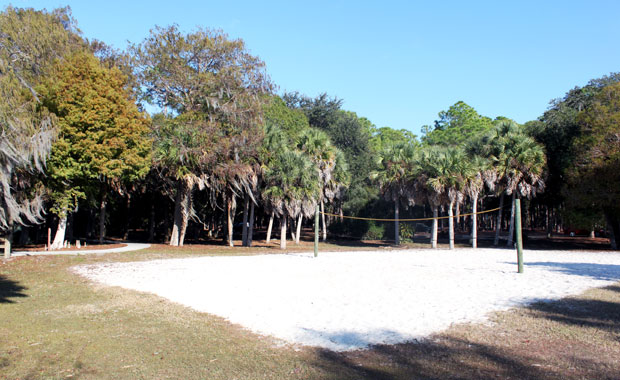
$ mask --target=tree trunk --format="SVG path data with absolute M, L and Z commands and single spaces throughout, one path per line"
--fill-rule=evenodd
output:
M 154 240 L 155 228 L 155 219 L 156 215 L 155 204 L 155 198 L 154 193 L 151 197 L 150 213 L 149 224 L 149 242 L 153 242 Z
M 454 221 L 453 214 L 454 200 L 449 203 L 448 213 L 449 219 L 448 217 L 449 231 L 449 249 L 454 249 Z
M 65 238 L 65 234 L 67 225 L 67 212 L 68 211 L 64 210 L 63 215 L 65 216 L 59 217 L 59 221 L 58 225 L 53 242 L 49 248 L 50 250 L 54 250 L 63 248 Z
M 93 209 L 89 208 L 88 208 L 87 212 L 88 216 L 86 224 L 86 237 L 89 238 L 93 238 L 97 235 L 95 235 L 96 225 L 95 227 L 96 216 Z
M 504 194 L 503 192 L 500 196 L 500 201 L 498 213 L 497 220 L 495 227 L 495 231 L 494 246 L 497 246 L 499 243 L 500 232 L 502 223 L 502 217 L 504 202 Z
M 232 247 L 234 246 L 233 237 L 233 220 L 234 216 L 231 214 L 233 213 L 232 206 L 232 201 L 229 195 L 229 199 L 227 201 L 227 236 L 228 244 L 231 248 Z
M 395 222 L 394 220 L 395 236 L 395 243 L 396 245 L 400 245 L 399 226 L 399 203 L 397 199 L 395 202 L 394 212 L 395 218 L 394 216 Z
M 280 219 L 280 226 L 281 230 L 280 235 L 280 249 L 284 250 L 285 248 L 286 250 L 286 233 L 287 217 L 283 215 Z
M 128 240 L 129 235 L 130 221 L 131 214 L 130 210 L 131 206 L 131 197 L 130 193 L 127 193 L 126 204 L 126 214 L 124 230 L 123 238 L 124 240 Z
M 103 243 L 104 238 L 105 234 L 105 227 L 106 207 L 107 195 L 107 191 L 103 185 L 102 190 L 102 192 L 99 211 L 99 243 Z
M 175 198 L 175 206 L 173 218 L 174 218 L 173 223 L 172 231 L 169 244 L 171 246 L 179 246 L 179 237 L 182 220 L 181 199 L 182 201 L 183 185 L 182 180 L 179 180 L 177 184 L 177 192 Z
M 511 214 L 510 218 L 509 229 L 509 233 L 506 246 L 510 248 L 513 244 L 513 240 L 515 216 L 515 207 L 516 191 L 513 191 L 512 196 Z
M 324 203 L 322 199 L 320 203 L 321 208 L 322 218 L 322 238 L 323 242 L 325 242 L 327 237 L 327 232 L 325 216 L 324 211 Z
M 297 223 L 297 228 L 295 238 L 295 244 L 299 244 L 300 240 L 301 228 L 303 220 L 303 214 L 300 213 Z
M 471 240 L 472 248 L 477 248 L 477 206 L 478 196 L 477 194 L 473 197 L 472 208 L 472 212 L 471 223 L 472 221 L 471 230 Z
M 175 199 L 174 221 L 172 231 L 170 238 L 170 246 L 183 246 L 186 231 L 189 219 L 189 216 L 191 208 L 191 193 L 192 189 L 186 184 L 184 180 L 179 180 L 177 187 L 177 193 Z
M 251 202 L 250 207 L 250 212 L 249 227 L 247 241 L 247 246 L 250 247 L 252 246 L 253 239 L 254 221 L 255 217 L 254 219 L 255 206 L 254 202 Z
M 190 215 L 192 207 L 192 189 L 187 186 L 183 186 L 184 192 L 181 201 L 181 205 L 182 217 L 180 230 L 179 235 L 179 241 L 178 245 L 183 246 Z
M 273 226 L 274 216 L 274 212 L 272 212 L 269 220 L 267 232 L 266 242 L 269 243 L 271 239 L 272 228 Z
M 296 241 L 295 230 L 295 218 L 293 217 L 289 217 L 291 218 L 287 218 L 288 222 L 288 226 L 287 227 L 290 231 L 291 236 L 291 240 L 294 242 Z
M 20 235 L 19 242 L 20 245 L 24 245 L 28 244 L 29 240 L 29 227 L 25 226 L 22 226 Z
M 74 240 L 74 224 L 75 226 L 74 219 L 74 214 L 76 210 L 75 211 L 68 214 L 67 217 L 67 223 L 65 235 L 65 240 L 69 241 L 70 242 Z M 22 234 L 24 233 L 24 229 L 22 229 Z
M 546 206 L 546 228 L 547 236 L 550 237 L 552 232 L 551 216 L 550 207 L 548 206 Z
M 249 198 L 249 194 L 246 192 L 244 199 L 243 223 L 242 228 L 242 245 L 247 248 L 248 230 L 248 222 L 249 204 L 250 200 Z
M 440 222 L 440 227 L 442 231 L 443 231 L 443 230 L 445 226 L 445 219 L 441 219 Z M 443 204 L 440 208 L 440 211 L 442 215 L 443 215 L 445 211 L 444 212 L 444 208 Z
M 456 220 L 455 227 L 456 231 L 462 230 L 461 229 L 461 225 L 460 208 L 460 203 L 456 203 Z
M 614 215 L 608 212 L 604 212 L 605 218 L 606 218 L 610 234 L 610 245 L 613 250 L 617 250 L 618 248 L 617 240 L 620 235 L 620 220 Z
M 437 248 L 438 227 L 438 206 L 431 206 L 433 209 L 433 218 L 432 229 L 431 242 L 432 248 Z

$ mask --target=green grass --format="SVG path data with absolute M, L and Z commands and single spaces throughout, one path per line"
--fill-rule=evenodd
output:
M 156 246 L 148 250 L 119 254 L 14 258 L 0 264 L 0 379 L 338 379 L 485 378 L 585 378 L 620 378 L 620 286 L 591 290 L 580 296 L 495 314 L 490 323 L 457 325 L 425 342 L 376 347 L 370 350 L 340 353 L 305 347 L 295 347 L 249 332 L 218 317 L 197 312 L 153 295 L 118 288 L 95 285 L 69 271 L 71 265 L 210 255 L 238 255 L 276 253 L 280 251 L 269 247 L 251 249 L 201 246 L 191 246 L 174 249 L 164 246 Z M 322 250 L 352 249 L 342 243 L 322 246 Z M 311 244 L 298 249 L 311 250 Z

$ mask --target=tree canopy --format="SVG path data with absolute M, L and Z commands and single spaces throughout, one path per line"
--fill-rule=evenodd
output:
M 462 101 L 453 104 L 447 111 L 442 111 L 438 114 L 439 119 L 435 121 L 434 129 L 429 126 L 423 126 L 422 130 L 424 134 L 422 141 L 427 144 L 434 145 L 458 145 L 470 140 L 475 137 L 488 131 L 493 127 L 493 123 L 491 119 L 487 117 L 479 115 L 475 109 Z
M 51 71 L 55 61 L 64 57 L 71 52 L 83 49 L 83 44 L 71 15 L 69 8 L 58 9 L 50 13 L 37 11 L 30 9 L 19 9 L 8 7 L 0 16 L 0 182 L 0 231 L 9 230 L 13 224 L 35 223 L 40 221 L 43 208 L 43 189 L 37 185 L 36 174 L 43 171 L 56 134 L 55 117 L 40 104 L 40 96 L 35 87 L 41 83 Z

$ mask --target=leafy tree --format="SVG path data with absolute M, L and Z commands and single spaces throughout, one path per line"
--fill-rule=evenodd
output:
M 183 150 L 174 150 L 178 155 L 164 154 L 179 164 L 176 173 L 170 180 L 177 182 L 177 193 L 182 193 L 175 197 L 175 216 L 170 245 L 181 245 L 191 210 L 187 202 L 195 185 L 208 178 L 213 192 L 221 192 L 228 211 L 228 240 L 232 245 L 232 210 L 239 192 L 237 187 L 240 183 L 244 192 L 251 192 L 252 162 L 256 157 L 262 136 L 260 125 L 264 95 L 271 90 L 271 84 L 263 69 L 264 63 L 248 53 L 242 40 L 231 40 L 223 33 L 202 28 L 188 34 L 181 33 L 175 25 L 166 28 L 156 27 L 145 41 L 131 47 L 137 62 L 137 72 L 144 89 L 144 99 L 166 110 L 170 109 L 177 115 L 189 114 L 188 118 L 193 121 L 182 132 L 186 135 L 177 137 L 191 145 L 196 144 L 191 150 L 202 157 L 193 161 L 198 164 L 187 165 Z M 193 135 L 208 135 L 210 136 L 201 147 L 201 141 L 189 142 Z M 212 140 L 217 139 L 217 145 L 213 147 Z
M 372 128 L 372 136 L 370 139 L 370 146 L 374 152 L 381 152 L 387 146 L 399 144 L 410 144 L 415 146 L 420 144 L 417 140 L 417 136 L 410 131 L 404 129 L 396 130 L 389 127 L 384 127 L 380 128 Z
M 273 96 L 264 106 L 264 121 L 265 137 L 261 146 L 259 154 L 259 160 L 261 167 L 261 173 L 263 177 L 267 171 L 274 170 L 275 166 L 279 164 L 279 152 L 296 148 L 299 137 L 302 134 L 309 128 L 308 120 L 303 111 L 299 109 L 294 109 L 287 106 L 283 99 L 277 96 Z M 267 234 L 267 242 L 270 242 L 273 223 L 275 215 L 273 204 L 273 199 L 261 191 L 265 211 L 270 215 Z
M 474 137 L 488 131 L 493 127 L 493 123 L 490 118 L 479 115 L 475 109 L 463 102 L 459 101 L 453 105 L 446 111 L 439 112 L 439 119 L 435 121 L 434 129 L 429 126 L 423 126 L 422 130 L 424 134 L 422 141 L 427 144 L 432 145 L 455 145 L 462 144 Z
M 370 173 L 375 169 L 376 155 L 370 144 L 371 131 L 374 127 L 367 118 L 359 117 L 353 112 L 345 111 L 340 110 L 336 114 L 335 122 L 326 131 L 334 145 L 343 152 L 350 174 L 350 183 L 346 192 L 343 196 L 341 202 L 341 210 L 344 209 L 351 213 L 355 213 L 376 196 L 376 191 L 370 183 L 369 178 Z
M 100 61 L 103 66 L 109 68 L 116 68 L 122 72 L 126 76 L 125 89 L 130 93 L 132 97 L 138 99 L 141 94 L 140 84 L 137 76 L 135 75 L 133 58 L 129 52 L 122 51 L 111 46 L 102 41 L 95 39 L 89 42 L 89 49 Z M 139 108 L 143 105 L 138 104 Z
M 305 114 L 301 109 L 289 107 L 281 97 L 274 96 L 265 104 L 263 113 L 264 123 L 267 126 L 276 126 L 287 138 L 291 142 L 296 141 L 301 133 L 309 128 L 309 124 L 308 119 Z
M 346 192 L 341 197 L 337 204 L 342 214 L 344 208 L 351 213 L 356 213 L 370 201 L 377 197 L 377 191 L 369 182 L 370 172 L 375 169 L 373 165 L 376 161 L 375 154 L 370 143 L 371 134 L 375 128 L 369 120 L 358 116 L 353 112 L 341 110 L 342 100 L 335 98 L 331 98 L 325 93 L 321 94 L 315 98 L 311 98 L 295 93 L 288 93 L 283 96 L 283 100 L 290 107 L 302 110 L 307 117 L 310 125 L 327 133 L 333 145 L 343 152 L 350 175 L 350 181 Z
M 309 128 L 309 124 L 304 112 L 299 109 L 294 109 L 287 106 L 283 99 L 277 96 L 272 96 L 268 102 L 264 106 L 264 137 L 259 153 L 259 162 L 261 166 L 261 175 L 264 177 L 265 172 L 272 169 L 280 161 L 276 160 L 279 151 L 289 150 L 297 145 L 297 141 L 300 135 Z M 270 215 L 267 233 L 267 242 L 270 242 L 273 223 L 275 215 L 272 199 L 264 193 L 261 188 L 261 195 L 265 211 Z
M 0 232 L 10 230 L 13 224 L 40 223 L 43 206 L 43 189 L 37 185 L 36 174 L 42 172 L 54 138 L 56 134 L 55 119 L 40 103 L 40 94 L 35 89 L 49 74 L 54 61 L 82 48 L 82 42 L 68 7 L 48 12 L 8 7 L 4 12 L 0 13 Z
M 618 204 L 620 195 L 620 82 L 604 87 L 599 93 L 595 95 L 593 101 L 581 111 L 576 120 L 581 126 L 581 136 L 574 142 L 574 150 L 576 154 L 575 164 L 568 172 L 568 185 L 566 193 L 571 204 L 583 205 L 595 209 L 602 210 L 612 231 L 613 236 L 612 245 L 617 250 L 617 240 L 620 235 L 620 208 Z
M 320 94 L 316 98 L 312 98 L 302 95 L 297 92 L 292 92 L 290 93 L 285 93 L 282 98 L 288 107 L 294 109 L 301 109 L 306 115 L 311 126 L 327 131 L 336 121 L 336 116 L 342 105 L 343 101 L 335 97 L 331 98 L 325 93 Z
M 60 248 L 64 240 L 67 214 L 77 206 L 77 199 L 85 198 L 88 187 L 99 187 L 102 194 L 100 213 L 103 222 L 108 187 L 120 191 L 124 185 L 145 176 L 150 166 L 150 141 L 146 136 L 148 131 L 147 120 L 124 90 L 125 78 L 119 70 L 103 68 L 97 59 L 89 53 L 76 53 L 57 65 L 56 74 L 41 88 L 44 95 L 44 104 L 58 117 L 59 135 L 53 146 L 47 172 L 53 206 L 51 210 L 61 219 L 52 248 Z
M 558 208 L 562 205 L 565 210 L 564 214 L 570 219 L 579 221 L 577 225 L 590 227 L 600 219 L 601 210 L 593 213 L 593 209 L 571 201 L 572 196 L 566 188 L 567 184 L 568 173 L 574 166 L 576 160 L 575 141 L 579 139 L 582 134 L 583 125 L 578 119 L 579 113 L 586 110 L 605 86 L 620 82 L 620 73 L 613 73 L 607 76 L 592 80 L 582 87 L 576 87 L 567 92 L 564 97 L 552 101 L 550 107 L 538 120 L 526 123 L 526 131 L 539 142 L 544 145 L 548 160 L 548 177 L 546 181 L 547 190 L 540 200 L 550 208 Z M 553 227 L 549 224 L 549 228 Z

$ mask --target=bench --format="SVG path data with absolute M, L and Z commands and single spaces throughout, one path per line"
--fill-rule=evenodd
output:
M 6 258 L 10 258 L 11 254 L 11 244 L 10 240 L 4 238 L 0 238 L 0 249 L 1 247 L 4 251 L 4 257 Z

